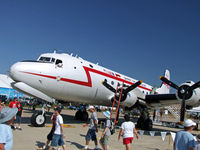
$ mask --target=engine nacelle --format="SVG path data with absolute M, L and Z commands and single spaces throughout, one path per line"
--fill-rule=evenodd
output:
M 197 88 L 192 91 L 188 91 L 190 92 L 184 93 L 186 92 L 188 87 L 193 86 L 191 85 L 196 84 L 192 81 L 187 81 L 187 82 L 180 85 L 178 90 L 177 91 L 176 96 L 178 100 L 182 101 L 182 99 L 185 99 L 186 105 L 193 106 L 199 106 L 200 104 L 200 89 L 198 88 Z
M 127 94 L 127 96 L 125 100 L 121 102 L 121 105 L 127 107 L 131 107 L 136 103 L 138 99 L 136 95 L 134 93 L 130 92 Z
M 140 90 L 137 88 L 133 90 L 128 93 L 126 97 L 122 102 L 121 100 L 121 105 L 127 107 L 133 107 L 131 106 L 135 105 L 136 102 L 140 99 L 145 99 L 145 94 Z

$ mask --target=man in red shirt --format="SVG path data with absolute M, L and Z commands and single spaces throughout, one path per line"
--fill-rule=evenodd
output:
M 18 126 L 17 128 L 14 120 L 14 123 L 12 125 L 13 129 L 17 129 L 21 130 L 20 123 L 21 125 L 21 118 L 23 114 L 23 109 L 21 104 L 15 96 L 14 101 L 11 101 L 9 105 L 10 108 L 18 108 L 18 113 L 17 111 L 16 119 L 15 119 L 18 125 Z

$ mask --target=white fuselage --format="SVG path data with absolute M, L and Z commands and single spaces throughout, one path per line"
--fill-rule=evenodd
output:
M 11 67 L 10 74 L 13 79 L 17 82 L 22 82 L 38 90 L 47 95 L 56 99 L 65 101 L 82 103 L 84 104 L 111 105 L 111 99 L 115 94 L 109 90 L 102 85 L 102 81 L 107 80 L 107 82 L 115 88 L 117 87 L 117 83 L 129 85 L 134 84 L 137 80 L 128 77 L 113 71 L 92 63 L 86 61 L 81 58 L 77 58 L 67 54 L 47 53 L 49 54 L 43 54 L 39 57 L 38 61 L 29 61 L 19 62 L 15 64 Z M 136 89 L 138 89 L 145 94 L 149 94 L 153 86 L 143 83 Z M 124 105 L 128 106 L 132 106 L 131 102 L 124 102 Z

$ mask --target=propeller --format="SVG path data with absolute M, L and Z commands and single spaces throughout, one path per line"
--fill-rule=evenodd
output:
M 121 101 L 124 101 L 126 98 L 128 93 L 138 87 L 138 86 L 144 81 L 140 80 L 138 81 L 134 84 L 133 84 L 130 86 L 125 85 L 124 87 L 128 87 L 127 88 L 123 88 L 122 93 Z M 116 92 L 116 89 L 109 84 L 108 84 L 106 80 L 105 79 L 102 83 L 105 87 L 114 93 Z M 121 92 L 121 88 L 119 88 L 117 92 L 118 92 L 117 99 L 119 99 L 120 94 L 119 93 Z
M 160 79 L 167 84 L 177 90 L 178 97 L 181 99 L 182 99 L 181 106 L 181 111 L 180 122 L 182 123 L 184 122 L 185 106 L 185 101 L 191 97 L 193 92 L 193 90 L 194 90 L 199 87 L 200 87 L 200 81 L 196 83 L 191 86 L 187 85 L 181 85 L 180 87 L 176 85 L 176 84 L 171 81 L 170 82 L 167 78 L 160 76 Z

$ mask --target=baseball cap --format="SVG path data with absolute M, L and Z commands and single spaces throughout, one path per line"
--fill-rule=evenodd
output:
M 191 120 L 192 119 L 187 119 L 186 121 L 185 119 L 183 126 L 186 127 L 196 126 L 196 123 Z
M 88 110 L 93 109 L 95 109 L 94 106 L 90 105 L 88 108 Z

